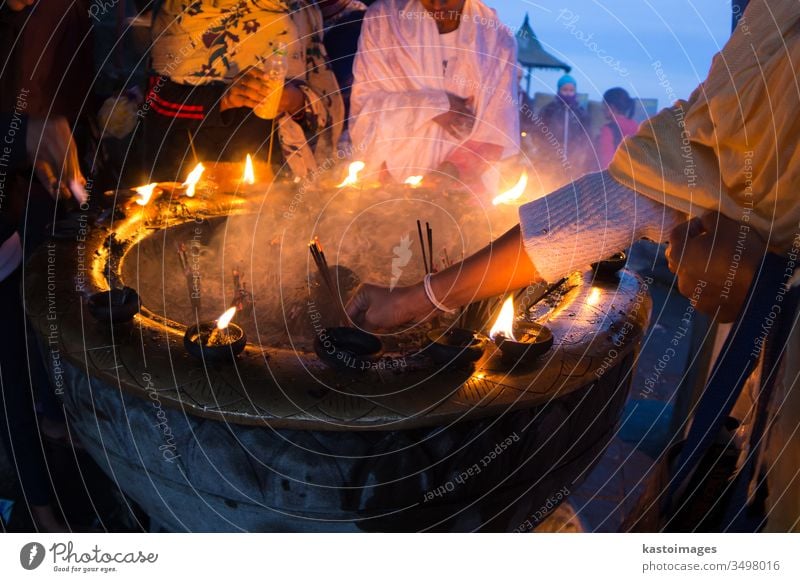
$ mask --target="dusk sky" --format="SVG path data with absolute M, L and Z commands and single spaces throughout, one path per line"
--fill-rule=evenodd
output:
M 730 34 L 731 10 L 730 0 L 538 0 L 483 0 L 490 6 L 496 9 L 502 23 L 517 31 L 527 11 L 534 31 L 547 51 L 574 67 L 571 74 L 577 79 L 579 92 L 589 93 L 591 99 L 598 99 L 606 89 L 615 86 L 625 87 L 633 96 L 658 99 L 659 108 L 666 106 L 675 98 L 686 98 L 699 82 L 704 79 L 713 55 L 720 49 Z M 538 70 L 534 74 L 531 91 L 553 92 L 556 81 L 561 73 Z M 660 75 L 652 64 L 661 61 L 662 71 Z M 661 86 L 661 82 L 668 82 L 673 92 Z

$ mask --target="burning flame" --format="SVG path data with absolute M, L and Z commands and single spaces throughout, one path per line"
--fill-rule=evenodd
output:
M 516 341 L 513 332 L 514 313 L 513 296 L 509 296 L 503 304 L 499 314 L 489 333 L 490 339 L 496 339 L 496 336 L 502 336 L 512 341 Z
M 336 186 L 337 188 L 341 188 L 358 183 L 358 173 L 365 168 L 365 163 L 362 161 L 354 161 L 349 165 L 348 170 L 348 175 L 341 183 Z
M 409 176 L 404 182 L 404 184 L 407 184 L 414 188 L 419 187 L 424 177 L 420 175 L 416 175 L 414 176 Z
M 187 187 L 186 196 L 193 197 L 195 193 L 195 188 L 201 177 L 205 169 L 202 163 L 198 162 L 198 163 L 190 173 L 187 177 L 186 181 L 181 185 Z
M 507 204 L 512 203 L 523 195 L 527 186 L 528 178 L 527 172 L 523 171 L 516 185 L 495 197 L 492 201 L 492 205 Z
M 144 206 L 148 204 L 158 183 L 152 183 L 147 185 L 134 188 L 134 191 L 138 193 L 141 196 L 136 201 L 137 204 Z
M 599 288 L 593 287 L 588 297 L 586 302 L 589 306 L 593 306 L 597 305 L 600 301 L 601 297 L 601 292 Z
M 230 308 L 221 315 L 217 321 L 216 326 L 218 330 L 223 330 L 227 328 L 238 309 L 235 306 Z
M 253 165 L 251 157 L 248 153 L 246 159 L 244 172 L 243 177 L 243 182 L 250 184 L 255 184 L 255 177 Z

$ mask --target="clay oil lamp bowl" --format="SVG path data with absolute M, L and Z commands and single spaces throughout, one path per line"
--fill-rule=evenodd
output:
M 509 297 L 503 305 L 496 321 L 490 332 L 490 336 L 501 352 L 503 362 L 508 365 L 529 365 L 534 363 L 552 347 L 554 339 L 551 330 L 545 326 L 531 322 L 515 320 L 514 313 L 513 298 Z
M 123 287 L 119 289 L 113 289 L 93 294 L 87 299 L 87 306 L 90 313 L 97 321 L 118 324 L 129 322 L 139 311 L 141 307 L 141 300 L 135 289 L 128 287 Z
M 488 341 L 486 337 L 475 331 L 456 327 L 438 328 L 427 333 L 427 337 L 430 342 L 424 351 L 436 364 L 459 366 L 467 365 L 480 359 L 483 355 Z
M 81 237 L 83 241 L 94 223 L 95 217 L 84 212 L 75 211 L 68 214 L 64 217 L 46 226 L 45 235 L 49 238 L 55 240 L 70 240 L 74 241 Z
M 244 350 L 248 339 L 243 329 L 230 321 L 236 313 L 236 307 L 231 307 L 216 321 L 202 322 L 198 325 L 193 325 L 188 328 L 184 336 L 184 345 L 188 353 L 198 359 L 211 362 L 231 361 Z
M 320 359 L 330 367 L 342 370 L 368 370 L 371 366 L 380 356 L 383 350 L 382 342 L 377 336 L 353 327 L 328 327 L 320 330 L 316 333 L 314 343 L 314 350 Z
M 616 274 L 619 271 L 625 267 L 628 258 L 625 252 L 621 251 L 602 261 L 592 263 L 591 267 L 597 277 L 602 279 L 613 278 Z

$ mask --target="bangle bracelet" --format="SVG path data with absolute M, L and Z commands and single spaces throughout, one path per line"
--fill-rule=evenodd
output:
M 446 313 L 452 314 L 457 312 L 455 309 L 450 309 L 437 300 L 433 292 L 430 280 L 433 274 L 429 273 L 424 276 L 423 282 L 425 293 L 429 301 L 433 304 L 435 308 Z

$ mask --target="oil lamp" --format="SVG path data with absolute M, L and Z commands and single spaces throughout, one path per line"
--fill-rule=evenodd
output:
M 627 260 L 627 254 L 621 251 L 604 260 L 592 264 L 591 266 L 594 272 L 597 277 L 603 279 L 613 278 L 619 270 L 625 267 Z
M 246 335 L 243 329 L 230 321 L 237 312 L 236 307 L 232 307 L 221 315 L 217 321 L 205 322 L 189 327 L 184 336 L 184 346 L 193 357 L 208 361 L 222 361 L 231 359 L 243 351 L 247 341 Z
M 135 201 L 138 205 L 142 206 L 146 206 L 150 201 L 158 185 L 157 183 L 150 183 L 150 184 L 133 188 L 133 190 L 140 196 Z
M 141 308 L 141 301 L 137 292 L 129 287 L 122 287 L 92 294 L 87 301 L 87 306 L 90 313 L 96 320 L 113 324 L 125 323 L 131 321 Z
M 492 201 L 492 205 L 508 204 L 512 204 L 518 200 L 525 192 L 528 181 L 528 176 L 526 171 L 523 171 L 516 185 L 504 192 L 496 196 Z
M 192 198 L 195 194 L 197 185 L 205 169 L 204 165 L 200 161 L 197 164 L 189 174 L 186 179 L 181 185 L 186 188 L 185 195 Z
M 438 365 L 465 365 L 479 360 L 484 353 L 487 342 L 487 338 L 475 331 L 456 327 L 440 328 L 428 332 L 427 336 L 430 342 L 425 351 Z
M 491 329 L 489 335 L 501 351 L 503 361 L 508 364 L 529 363 L 548 351 L 553 346 L 553 336 L 551 331 L 545 326 L 531 322 L 515 320 L 514 314 L 513 297 L 509 296 L 503 305 L 497 319 Z
M 352 327 L 330 327 L 319 330 L 315 335 L 314 349 L 319 358 L 328 365 L 337 369 L 362 371 L 370 369 L 372 363 L 376 361 L 383 349 L 382 343 L 377 336 Z
M 404 184 L 408 185 L 412 188 L 418 188 L 421 184 L 424 176 L 419 175 L 409 176 L 409 177 L 405 179 Z
M 365 168 L 365 163 L 362 161 L 355 161 L 350 163 L 348 167 L 348 174 L 341 183 L 336 186 L 338 188 L 343 188 L 349 186 L 356 185 L 358 182 L 358 173 Z
M 256 184 L 255 174 L 252 159 L 249 153 L 246 158 L 244 171 L 242 179 L 243 184 L 252 185 Z

